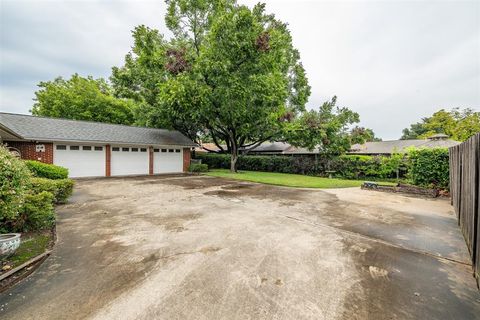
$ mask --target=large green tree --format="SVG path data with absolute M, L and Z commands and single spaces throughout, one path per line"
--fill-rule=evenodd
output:
M 52 81 L 39 82 L 40 89 L 36 93 L 35 103 L 31 111 L 33 115 L 80 120 L 85 120 L 128 125 L 134 123 L 134 115 L 133 110 L 135 105 L 133 100 L 114 97 L 112 90 L 106 81 L 102 79 L 94 79 L 91 77 L 84 78 L 75 73 L 70 79 L 66 80 L 61 77 L 59 77 Z
M 335 109 L 335 101 L 329 102 L 318 111 L 307 112 L 304 107 L 311 92 L 299 53 L 293 46 L 291 35 L 285 23 L 266 13 L 264 4 L 258 4 L 251 9 L 229 0 L 167 0 L 166 24 L 174 35 L 169 41 L 156 30 L 140 25 L 133 32 L 134 44 L 122 67 L 113 67 L 111 80 L 117 96 L 135 99 L 139 105 L 136 115 L 137 123 L 142 125 L 172 128 L 180 131 L 195 141 L 207 136 L 224 152 L 231 153 L 231 170 L 235 171 L 240 148 L 247 152 L 266 140 L 290 140 L 297 145 L 312 148 L 324 145 L 334 146 L 335 134 L 341 132 L 347 123 L 358 120 L 343 109 Z
M 424 139 L 438 133 L 442 133 L 447 135 L 452 139 L 459 141 L 464 141 L 476 133 L 480 131 L 480 112 L 476 112 L 469 108 L 463 109 L 455 108 L 450 111 L 442 109 L 436 112 L 432 116 L 421 119 L 422 121 L 411 125 L 410 128 L 404 128 L 401 139 Z

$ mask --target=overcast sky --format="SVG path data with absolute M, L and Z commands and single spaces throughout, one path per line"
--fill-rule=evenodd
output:
M 359 1 L 351 2 L 329 1 L 267 1 L 267 10 L 289 24 L 295 45 L 299 50 L 313 91 L 307 107 L 315 108 L 333 95 L 338 95 L 338 105 L 349 107 L 360 114 L 361 125 L 372 128 L 383 140 L 400 138 L 402 129 L 441 108 L 470 107 L 480 112 L 480 1 L 412 1 Z M 37 83 L 60 76 L 67 77 L 76 72 L 83 76 L 108 77 L 112 66 L 120 66 L 132 43 L 130 31 L 137 25 L 143 24 L 160 30 L 168 35 L 164 22 L 165 5 L 163 1 L 39 1 L 0 0 L 0 111 L 20 113 L 29 113 Z M 251 5 L 258 1 L 239 1 Z

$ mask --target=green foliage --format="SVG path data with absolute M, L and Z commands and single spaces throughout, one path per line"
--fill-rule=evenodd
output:
M 72 193 L 73 191 L 74 181 L 70 179 L 59 179 L 55 180 L 43 178 L 31 178 L 31 192 L 35 194 L 36 193 L 40 193 L 44 191 L 48 191 L 54 195 L 54 203 L 65 203 Z
M 475 112 L 471 109 L 467 108 L 461 111 L 459 108 L 455 108 L 449 111 L 442 109 L 436 112 L 430 117 L 423 118 L 422 121 L 411 125 L 410 128 L 405 128 L 401 139 L 424 139 L 436 134 L 441 133 L 448 135 L 451 139 L 459 141 L 464 141 L 478 132 L 480 132 L 480 112 Z
M 382 139 L 375 136 L 375 134 L 372 129 L 356 126 L 350 130 L 350 144 L 362 144 L 366 142 L 377 141 L 382 141 Z
M 319 149 L 325 154 L 342 154 L 350 148 L 350 142 L 348 130 L 348 126 L 359 121 L 359 115 L 347 108 L 336 106 L 336 99 L 335 95 L 331 100 L 322 104 L 318 111 L 313 110 L 302 113 L 296 120 L 287 123 L 285 131 L 285 139 L 293 145 L 298 146 L 305 147 L 310 150 Z
M 10 224 L 17 219 L 24 202 L 25 196 L 29 187 L 29 180 L 31 175 L 28 169 L 23 162 L 17 158 L 4 147 L 0 145 L 0 232 L 7 232 Z
M 31 111 L 33 115 L 80 120 L 84 120 L 129 125 L 134 122 L 134 104 L 132 100 L 117 98 L 113 96 L 112 90 L 106 81 L 102 79 L 94 79 L 91 77 L 84 78 L 75 73 L 70 79 L 66 80 L 61 77 L 59 77 L 52 81 L 40 82 L 39 86 L 41 90 L 35 91 L 36 101 Z
M 23 223 L 22 229 L 26 231 L 49 229 L 54 225 L 55 221 L 55 215 L 53 206 L 54 196 L 53 194 L 47 191 L 43 191 L 37 194 L 27 194 L 25 198 L 25 203 L 23 209 L 22 216 L 24 220 Z
M 155 127 L 175 128 L 197 142 L 199 136 L 207 134 L 215 141 L 224 142 L 232 156 L 232 169 L 235 165 L 239 148 L 281 136 L 287 122 L 300 113 L 305 111 L 304 107 L 310 93 L 310 88 L 298 52 L 292 45 L 292 39 L 286 24 L 265 13 L 265 5 L 260 4 L 251 9 L 229 0 L 167 0 L 166 24 L 175 37 L 169 42 L 156 30 L 141 25 L 133 31 L 134 43 L 132 50 L 125 58 L 124 66 L 113 69 L 111 80 L 117 96 L 135 99 L 139 105 L 137 123 Z
M 26 160 L 25 163 L 34 176 L 43 178 L 52 179 L 64 179 L 68 178 L 68 169 L 63 167 L 32 160 Z
M 208 170 L 208 166 L 207 164 L 193 163 L 191 165 L 190 163 L 189 170 L 191 172 L 207 172 Z
M 443 189 L 448 189 L 449 185 L 449 156 L 448 149 L 444 148 L 435 148 L 433 149 L 410 149 L 408 152 L 408 177 L 413 184 L 424 187 L 431 187 Z
M 345 178 L 355 179 L 368 178 L 395 178 L 398 172 L 399 176 L 404 174 L 404 157 L 400 154 L 394 154 L 390 157 L 382 156 L 346 155 L 341 156 L 331 163 L 331 169 L 337 171 L 337 174 Z
M 404 176 L 405 172 L 405 160 L 403 155 L 395 154 L 390 157 L 377 156 L 379 157 L 352 155 L 344 155 L 337 157 L 292 156 L 259 156 L 255 155 L 247 156 L 243 155 L 239 157 L 238 164 L 239 170 L 273 172 L 313 175 L 328 175 L 325 171 L 335 171 L 335 175 L 341 177 L 349 179 L 376 178 L 393 178 L 397 177 L 397 170 L 400 176 Z M 202 160 L 202 163 L 206 163 L 211 168 L 227 169 L 230 165 L 230 159 L 228 155 L 224 154 L 215 154 L 211 153 L 203 154 L 198 153 L 195 157 Z

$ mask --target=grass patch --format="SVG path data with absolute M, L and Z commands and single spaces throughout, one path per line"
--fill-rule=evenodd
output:
M 265 172 L 247 171 L 240 171 L 237 173 L 232 173 L 228 170 L 224 169 L 214 169 L 204 174 L 210 176 L 234 179 L 261 183 L 275 185 L 292 187 L 313 188 L 335 188 L 358 187 L 362 185 L 363 180 L 350 180 L 333 178 L 333 179 L 312 176 L 292 174 Z M 388 185 L 394 185 L 395 183 L 387 182 L 381 184 Z
M 2 259 L 1 264 L 2 268 L 8 265 L 12 269 L 24 263 L 38 255 L 39 255 L 46 251 L 52 239 L 52 236 L 50 232 L 45 233 L 26 235 L 27 236 L 22 235 L 21 242 L 20 246 L 13 255 Z

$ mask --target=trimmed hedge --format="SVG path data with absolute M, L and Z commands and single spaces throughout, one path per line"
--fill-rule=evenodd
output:
M 208 166 L 207 164 L 193 163 L 191 165 L 190 163 L 189 170 L 191 172 L 207 172 L 208 170 Z
M 449 189 L 449 153 L 447 148 L 439 148 L 429 149 L 426 148 L 422 149 L 410 149 L 408 152 L 408 177 L 414 185 L 431 188 L 445 189 Z
M 64 179 L 68 178 L 68 169 L 63 167 L 32 160 L 26 160 L 25 162 L 27 166 L 30 170 L 34 176 L 42 178 L 53 179 Z
M 31 178 L 31 189 L 33 193 L 39 193 L 45 191 L 52 193 L 54 195 L 54 199 L 53 199 L 55 203 L 65 203 L 73 191 L 74 181 L 70 179 L 61 179 L 55 180 L 43 178 Z

